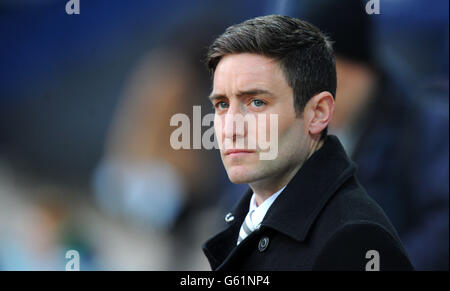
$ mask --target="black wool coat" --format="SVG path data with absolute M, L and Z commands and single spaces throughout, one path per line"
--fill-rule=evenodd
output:
M 252 193 L 250 188 L 227 217 L 228 224 L 227 228 L 207 241 L 203 246 L 203 250 L 213 270 L 228 271 L 251 270 L 361 270 L 409 270 L 413 269 L 396 231 L 383 211 L 376 202 L 369 197 L 356 178 L 356 166 L 347 156 L 337 137 L 330 135 L 326 138 L 324 145 L 307 160 L 269 209 L 259 229 L 252 233 L 237 246 L 238 233 L 249 208 L 249 204 Z

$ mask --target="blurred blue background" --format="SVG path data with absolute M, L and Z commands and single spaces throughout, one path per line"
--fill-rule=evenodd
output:
M 181 111 L 192 115 L 192 105 L 202 105 L 202 115 L 212 111 L 206 99 L 210 86 L 210 79 L 201 61 L 209 43 L 230 25 L 257 16 L 269 14 L 282 14 L 300 17 L 308 13 L 312 1 L 274 1 L 266 0 L 222 1 L 80 0 L 80 15 L 68 15 L 65 10 L 66 0 L 13 1 L 3 0 L 0 6 L 0 270 L 63 270 L 65 265 L 64 252 L 70 248 L 80 251 L 82 270 L 206 270 L 208 266 L 199 246 L 213 233 L 226 208 L 236 200 L 246 186 L 230 185 L 217 152 L 201 150 L 172 154 L 169 143 L 169 117 Z M 380 14 L 369 16 L 374 28 L 371 35 L 374 58 L 395 87 L 408 92 L 406 98 L 431 103 L 429 114 L 442 116 L 444 127 L 435 127 L 443 153 L 436 168 L 423 166 L 432 181 L 441 185 L 430 208 L 447 203 L 435 220 L 446 220 L 438 237 L 447 243 L 444 263 L 426 259 L 433 256 L 415 245 L 410 252 L 426 254 L 415 263 L 419 269 L 448 269 L 448 52 L 449 48 L 448 1 L 403 0 L 397 1 L 380 0 Z M 431 136 L 420 141 L 409 140 L 424 149 Z M 326 8 L 330 1 L 317 1 Z M 415 213 L 416 209 L 409 214 L 412 222 Z

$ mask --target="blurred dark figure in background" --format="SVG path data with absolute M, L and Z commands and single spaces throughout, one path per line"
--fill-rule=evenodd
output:
M 209 91 L 208 78 L 201 61 L 203 49 L 214 35 L 213 29 L 217 21 L 202 18 L 179 27 L 161 41 L 164 45 L 159 46 L 142 59 L 130 78 L 116 112 L 106 145 L 103 158 L 96 172 L 95 181 L 96 196 L 101 206 L 110 213 L 131 218 L 135 221 L 150 227 L 158 233 L 168 238 L 167 244 L 173 247 L 167 262 L 161 262 L 161 267 L 171 270 L 198 269 L 200 265 L 192 260 L 200 257 L 200 250 L 196 241 L 204 239 L 199 232 L 209 229 L 204 225 L 211 219 L 198 218 L 203 209 L 207 209 L 209 201 L 213 201 L 216 194 L 211 191 L 213 185 L 217 185 L 224 176 L 219 174 L 218 161 L 213 151 L 186 149 L 175 150 L 170 143 L 171 134 L 177 128 L 170 125 L 171 117 L 180 112 L 190 117 L 192 127 L 193 106 L 204 105 L 211 107 L 206 97 Z M 209 27 L 191 34 L 202 23 L 211 23 Z M 202 115 L 212 110 L 202 106 Z M 195 250 L 199 255 L 195 257 Z
M 309 11 L 300 17 L 316 25 L 331 37 L 334 42 L 338 78 L 335 114 L 329 131 L 339 136 L 349 154 L 358 166 L 358 177 L 369 193 L 383 208 L 398 231 L 407 252 L 416 269 L 421 270 L 437 270 L 448 269 L 449 255 L 449 179 L 449 140 L 448 131 L 449 124 L 447 106 L 442 106 L 429 102 L 429 96 L 412 97 L 417 93 L 401 91 L 383 70 L 375 58 L 371 42 L 372 30 L 370 17 L 364 10 L 365 1 L 329 1 L 324 5 L 311 3 Z

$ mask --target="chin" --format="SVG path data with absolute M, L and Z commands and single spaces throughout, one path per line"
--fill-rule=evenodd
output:
M 227 173 L 229 178 L 232 183 L 239 184 L 247 184 L 251 182 L 248 171 L 249 170 L 244 167 L 240 166 L 234 166 L 227 170 Z
M 235 184 L 248 184 L 250 183 L 249 180 L 244 177 L 240 177 L 236 176 L 231 177 L 229 176 L 230 181 Z
M 247 167 L 243 166 L 234 166 L 226 170 L 229 178 L 232 183 L 239 184 L 249 184 L 257 180 L 258 180 L 258 176 Z

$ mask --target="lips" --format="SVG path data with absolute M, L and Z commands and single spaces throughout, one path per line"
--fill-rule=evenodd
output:
M 225 152 L 225 156 L 231 155 L 234 154 L 243 154 L 248 153 L 252 153 L 256 152 L 252 150 L 238 149 L 232 149 L 230 150 L 226 150 Z

